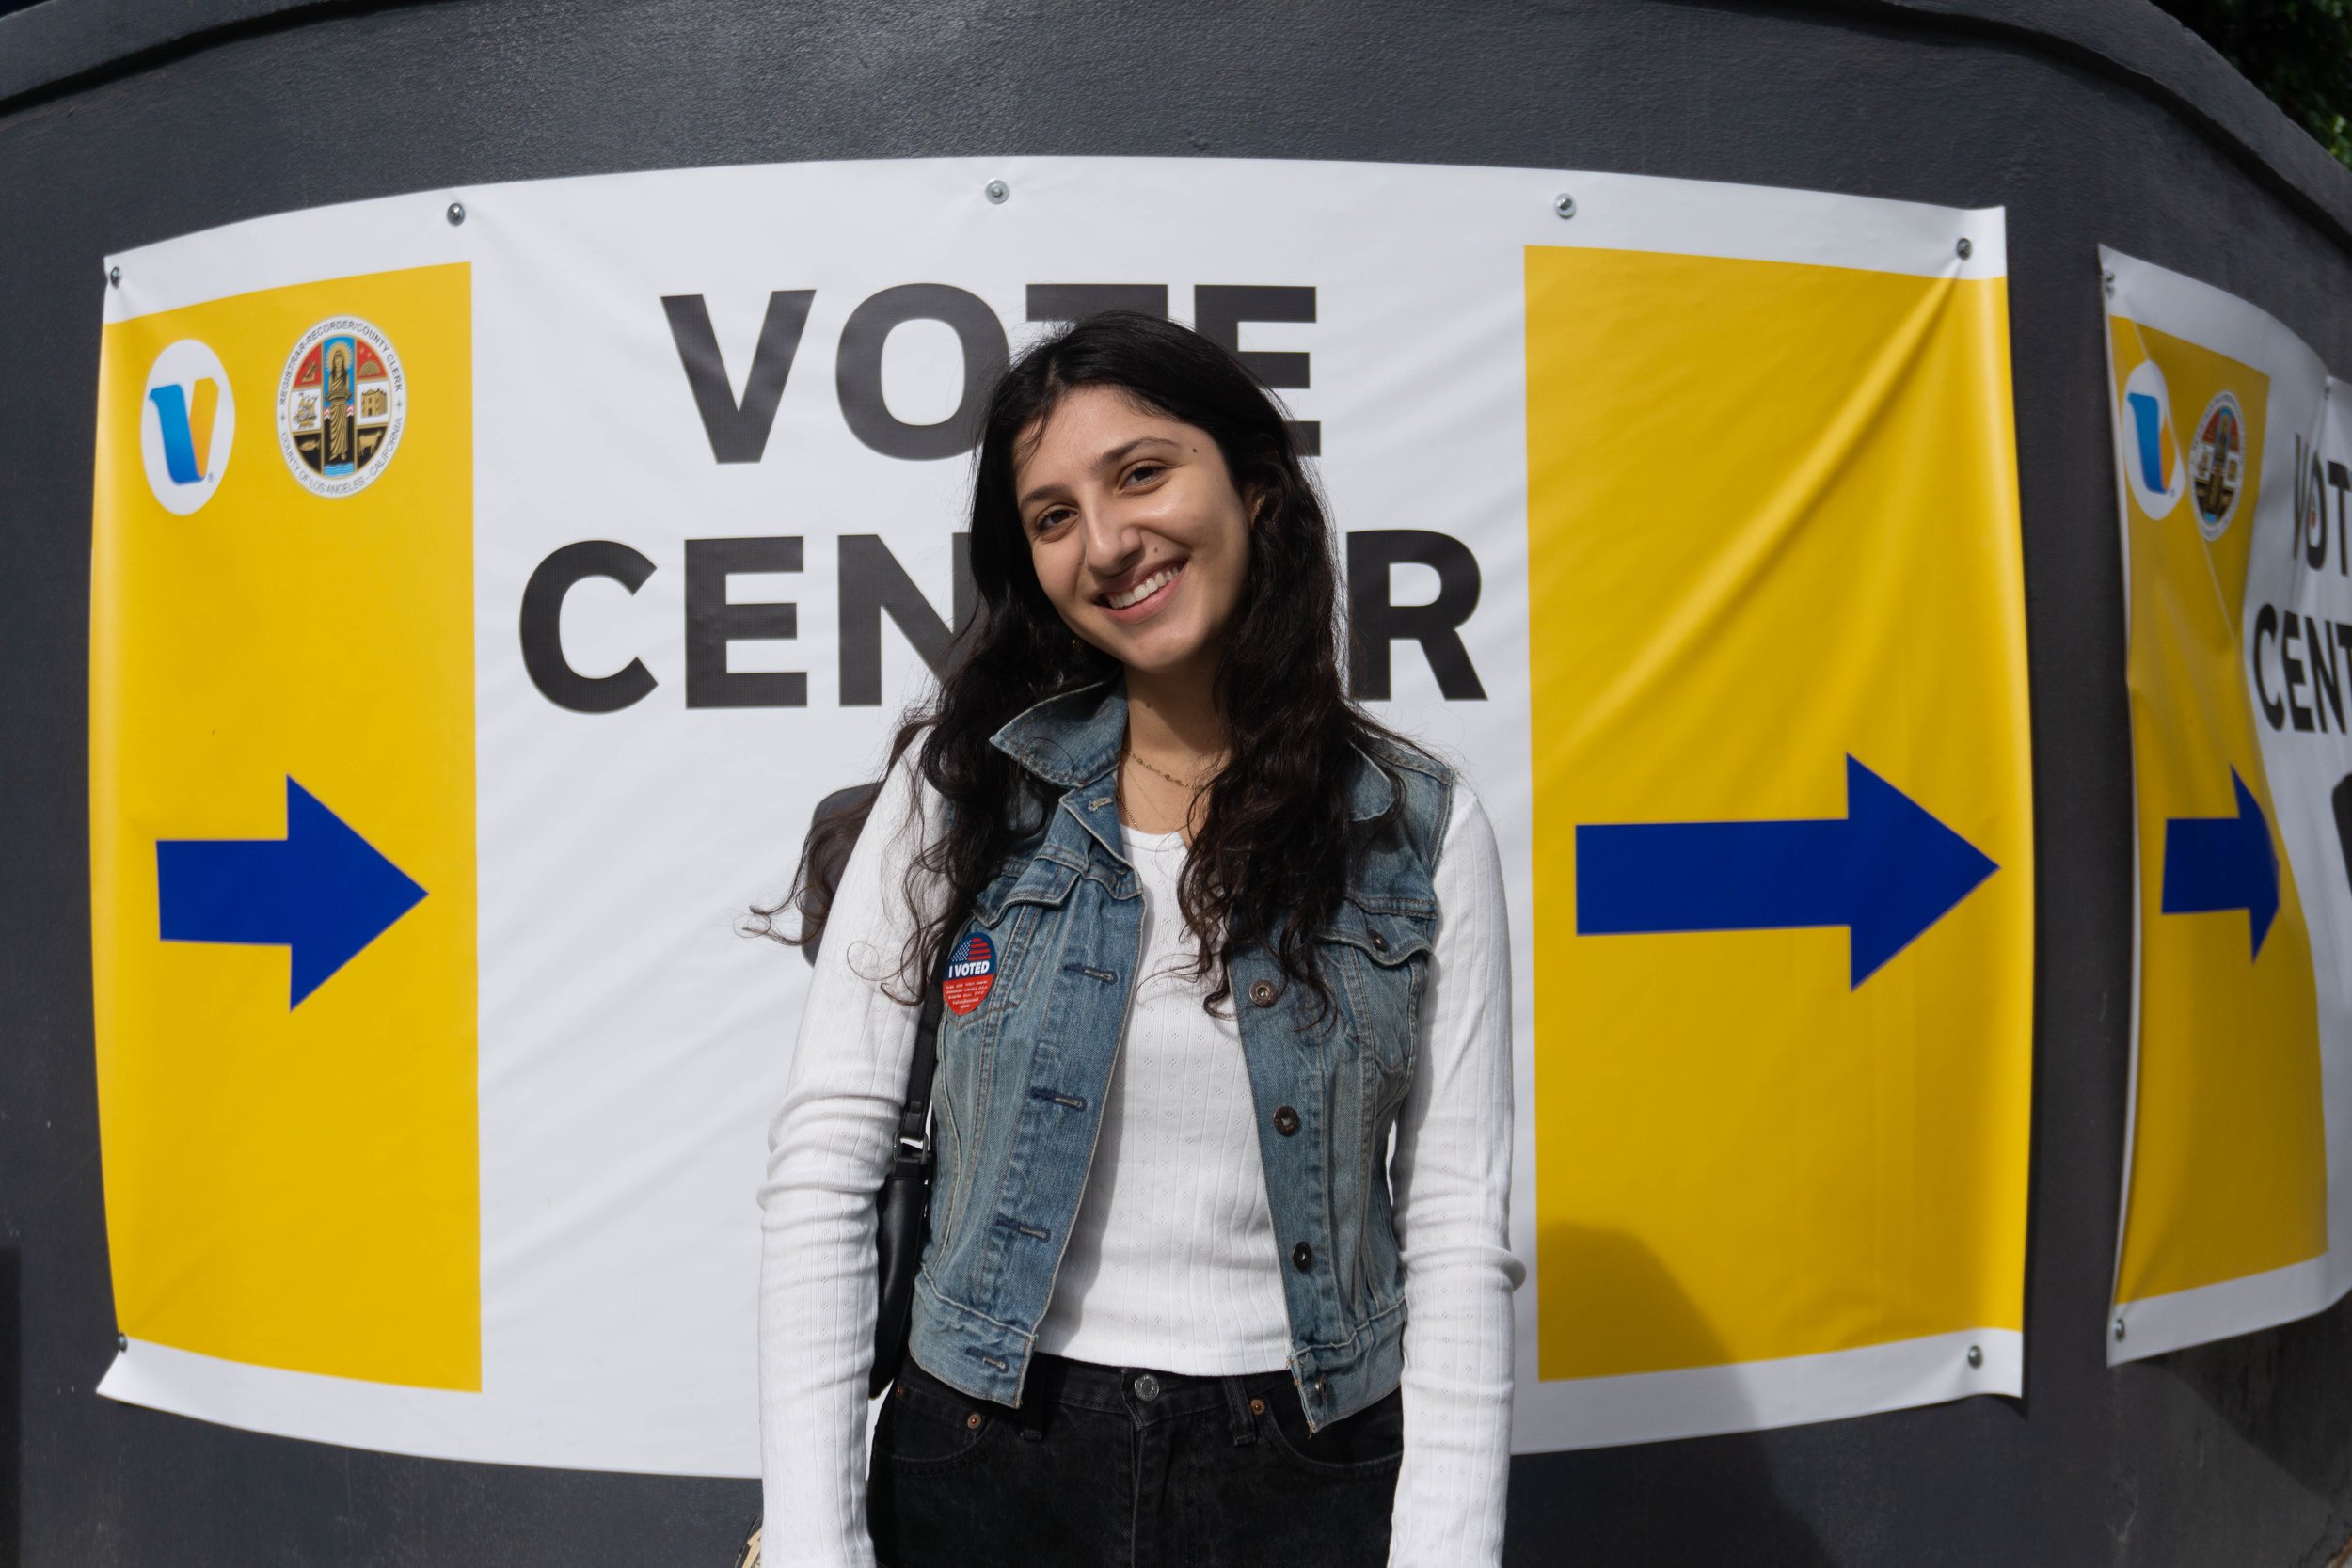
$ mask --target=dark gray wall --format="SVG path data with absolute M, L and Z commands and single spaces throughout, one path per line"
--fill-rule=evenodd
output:
M 2131 856 L 2122 628 L 2095 247 L 2102 241 L 2225 287 L 2279 316 L 2340 370 L 2352 361 L 2352 182 L 2214 55 L 2141 0 L 1907 0 L 1776 6 L 1599 0 L 1292 0 L 1281 6 L 880 0 L 825 6 L 764 3 L 292 5 L 280 0 L 50 0 L 0 23 L 0 1564 L 16 1521 L 26 1564 L 721 1564 L 756 1499 L 753 1485 L 421 1462 L 258 1436 L 100 1401 L 91 1391 L 114 1347 L 95 1124 L 86 866 L 86 647 L 92 423 L 103 253 L 255 214 L 439 185 L 698 164 L 989 152 L 1346 158 L 1577 167 L 1767 183 L 2008 209 L 2042 875 L 2026 1401 L 1985 1400 L 1788 1431 L 1519 1461 L 1513 1476 L 1512 1561 L 1524 1564 L 2321 1565 L 2352 1528 L 2352 1312 L 2108 1372 L 2102 1362 L 2128 1052 Z M 376 134 L 370 157 L 323 156 L 320 131 L 364 120 Z

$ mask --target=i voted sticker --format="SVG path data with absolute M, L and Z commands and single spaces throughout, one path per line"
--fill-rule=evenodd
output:
M 985 1000 L 993 983 L 996 965 L 993 943 L 985 934 L 974 932 L 946 967 L 942 997 L 947 1008 L 960 1016 L 977 1009 Z

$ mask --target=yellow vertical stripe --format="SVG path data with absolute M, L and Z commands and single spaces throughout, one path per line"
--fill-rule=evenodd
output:
M 101 1119 L 110 1248 L 120 1327 L 135 1338 L 243 1362 L 418 1386 L 463 1389 L 480 1386 L 476 1058 L 469 280 L 467 267 L 445 265 L 262 292 L 109 325 L 103 346 L 94 540 L 91 671 L 92 893 Z M 290 1008 L 287 949 L 159 940 L 157 840 L 282 838 L 290 776 L 426 890 L 426 896 L 303 1002 Z M 280 454 L 274 406 L 289 352 L 305 329 L 339 313 L 363 316 L 390 337 L 408 379 L 407 429 L 382 476 L 357 496 L 326 499 L 298 485 Z M 193 336 L 215 349 L 244 411 L 222 485 L 202 511 L 179 518 L 157 505 L 141 475 L 138 403 L 147 370 L 165 344 Z M 216 400 L 199 389 L 194 435 L 203 455 Z
M 1534 1085 L 1541 1376 L 1558 1380 L 1833 1352 L 1965 1328 L 2020 1325 L 2028 1118 L 2033 880 L 2024 627 L 2004 285 L 1792 264 L 1571 248 L 1531 248 L 1526 259 L 1536 1060 Z M 2000 868 L 1857 988 L 1843 928 L 1581 936 L 1577 911 L 1577 824 L 1843 818 L 1850 753 L 1991 858 Z
M 2166 916 L 2161 910 L 2168 820 L 2236 816 L 2233 769 L 2260 800 L 2277 844 L 2277 828 L 2242 665 L 2240 622 L 2261 467 L 2249 460 L 2233 524 L 2216 542 L 2203 539 L 2191 497 L 2153 521 L 2126 485 L 2131 612 L 2129 663 L 2140 873 L 2140 999 L 2132 1162 L 2117 1298 L 2124 1303 L 2261 1273 L 2320 1256 L 2327 1250 L 2326 1168 L 2315 985 L 2308 932 L 2290 864 L 2279 853 L 2280 909 L 2258 957 L 2252 955 L 2249 916 L 2237 911 Z M 2261 372 L 2192 343 L 2120 318 L 2109 318 L 2116 399 L 2139 363 L 2155 359 L 2173 404 L 2163 430 L 2192 420 L 2223 389 L 2234 392 L 2245 414 L 2247 453 L 2263 451 L 2269 384 Z

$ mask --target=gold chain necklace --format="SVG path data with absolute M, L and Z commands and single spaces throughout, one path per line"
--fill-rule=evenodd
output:
M 1208 780 L 1215 777 L 1214 771 L 1204 775 L 1200 781 L 1188 781 L 1152 764 L 1134 752 L 1131 746 L 1126 751 L 1127 759 L 1172 784 L 1189 791 L 1197 792 Z

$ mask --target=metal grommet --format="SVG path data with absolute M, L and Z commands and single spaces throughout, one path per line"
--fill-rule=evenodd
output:
M 121 282 L 122 273 L 120 267 L 117 265 L 109 268 L 107 276 L 110 287 L 119 288 Z
M 453 227 L 461 225 L 467 218 L 467 210 L 461 202 L 453 201 L 448 207 L 445 214 L 449 224 Z
M 991 204 L 1004 204 L 1009 198 L 1009 188 L 1006 182 L 1000 179 L 991 181 L 984 186 L 984 195 Z
M 2114 1320 L 2112 1332 L 2114 1339 L 2119 1343 L 2123 1341 L 2126 1337 L 2126 1326 L 2124 1321 L 2119 1317 Z
M 1572 196 L 1566 193 L 1561 193 L 1555 197 L 1552 206 L 1555 213 L 1561 219 L 1569 219 L 1575 215 L 1577 208 L 1576 203 Z
M 1251 1002 L 1258 1006 L 1263 1007 L 1271 1006 L 1276 998 L 1277 993 L 1276 987 L 1270 982 L 1263 979 L 1252 984 L 1248 992 Z
M 1973 253 L 1972 242 L 1967 237 L 1963 237 L 1956 243 L 1956 254 L 1961 260 L 1967 260 Z
M 1970 1344 L 1966 1352 L 1966 1363 L 1972 1369 L 1980 1368 L 1983 1362 L 1983 1354 L 1979 1346 Z

